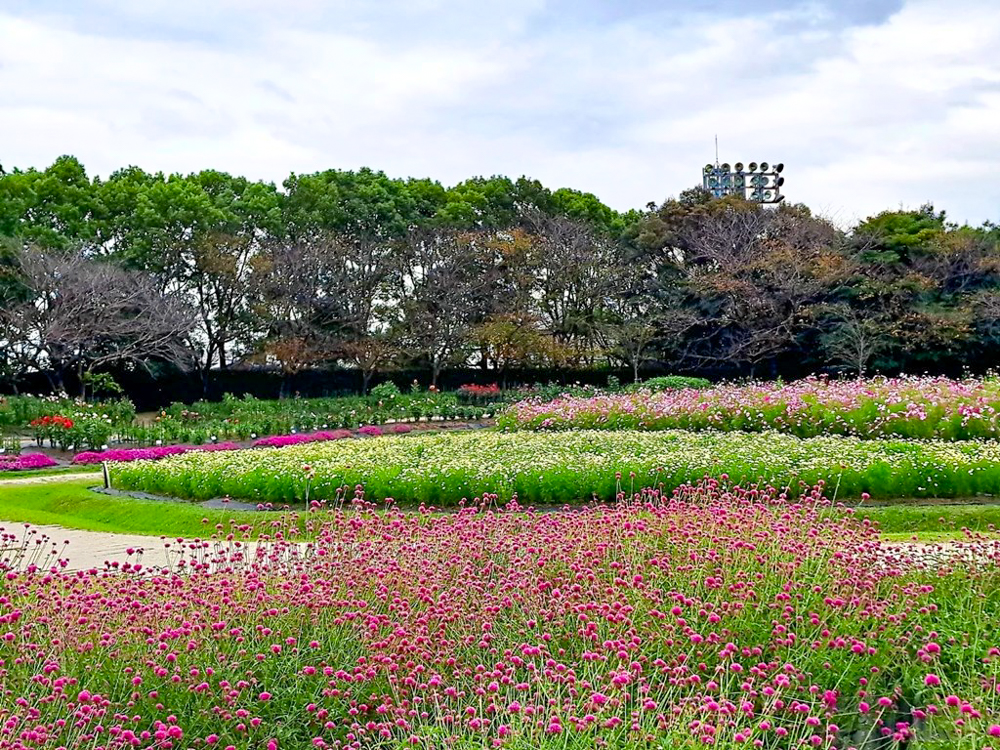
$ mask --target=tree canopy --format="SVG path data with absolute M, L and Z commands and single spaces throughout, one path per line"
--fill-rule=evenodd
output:
M 955 370 L 1000 364 L 994 353 L 1000 340 L 1000 228 L 956 226 L 932 206 L 881 212 L 844 231 L 800 205 L 763 206 L 734 198 L 714 199 L 700 188 L 621 214 L 592 194 L 568 188 L 551 189 L 530 178 L 472 177 L 450 187 L 428 178 L 397 178 L 369 169 L 292 174 L 279 186 L 209 169 L 188 175 L 151 173 L 131 165 L 103 179 L 91 178 L 79 160 L 65 155 L 46 168 L 0 172 L 0 377 L 8 380 L 33 369 L 58 372 L 71 366 L 58 342 L 45 342 L 44 325 L 25 334 L 23 324 L 43 310 L 63 312 L 73 283 L 106 302 L 106 311 L 76 303 L 73 315 L 95 317 L 90 332 L 102 353 L 74 359 L 71 367 L 94 368 L 129 362 L 189 361 L 204 371 L 241 362 L 270 364 L 290 372 L 335 363 L 372 373 L 399 365 L 425 367 L 434 380 L 444 367 L 473 364 L 499 372 L 523 364 L 587 367 L 626 366 L 637 376 L 644 366 L 726 375 L 781 374 L 791 366 L 830 371 Z M 127 285 L 136 303 L 173 311 L 161 324 L 165 336 L 157 347 L 112 316 L 119 299 L 99 285 Z M 40 269 L 73 269 L 65 284 L 38 281 Z M 130 346 L 101 337 L 101 319 L 108 330 L 128 330 Z M 190 357 L 176 351 L 182 339 Z

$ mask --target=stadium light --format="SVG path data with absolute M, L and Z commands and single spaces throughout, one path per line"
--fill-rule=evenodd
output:
M 719 164 L 717 152 L 715 164 L 707 163 L 703 170 L 703 187 L 715 197 L 719 198 L 730 195 L 738 195 L 747 200 L 765 204 L 777 204 L 785 199 L 780 190 L 786 180 L 779 174 L 784 170 L 784 163 L 777 163 L 772 166 L 767 162 L 750 162 L 745 171 L 743 162 L 736 162 L 733 168 L 727 163 Z

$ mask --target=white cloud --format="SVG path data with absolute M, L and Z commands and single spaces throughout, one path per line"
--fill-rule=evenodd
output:
M 61 153 L 73 153 L 98 175 L 132 163 L 151 170 L 188 172 L 210 167 L 279 182 L 289 173 L 368 166 L 396 175 L 429 176 L 450 184 L 473 174 L 529 174 L 551 187 L 569 186 L 592 191 L 617 208 L 639 207 L 694 185 L 719 133 L 723 159 L 785 161 L 788 196 L 846 223 L 880 209 L 932 200 L 958 220 L 1000 219 L 1000 184 L 990 178 L 1000 170 L 1000 10 L 989 0 L 912 0 L 877 24 L 857 25 L 833 18 L 825 6 L 793 4 L 753 15 L 622 13 L 598 23 L 559 14 L 542 0 L 473 4 L 442 0 L 381 6 L 374 15 L 361 3 L 188 2 L 131 3 L 128 13 L 111 0 L 90 3 L 102 15 L 0 14 L 0 164 L 44 167 Z

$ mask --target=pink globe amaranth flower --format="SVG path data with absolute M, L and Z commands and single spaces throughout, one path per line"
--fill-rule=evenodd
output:
M 989 726 L 988 731 L 989 736 L 994 737 L 1000 737 L 1000 724 L 993 724 Z
M 269 701 L 272 697 L 271 693 L 264 691 L 266 692 L 261 692 L 258 697 L 260 701 Z
M 930 673 L 925 676 L 924 681 L 924 685 L 932 687 L 940 686 L 941 682 L 940 678 L 936 674 Z

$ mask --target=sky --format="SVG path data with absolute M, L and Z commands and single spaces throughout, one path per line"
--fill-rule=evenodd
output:
M 643 208 L 699 183 L 702 166 L 713 160 L 716 134 L 721 162 L 784 162 L 785 195 L 844 226 L 882 210 L 932 203 L 959 223 L 1000 222 L 1000 3 L 995 0 L 689 0 L 140 0 L 0 0 L 0 163 L 6 168 L 44 168 L 62 153 L 78 156 L 91 174 L 104 177 L 125 166 L 182 174 L 211 168 L 279 183 L 290 174 L 368 166 L 396 177 L 430 177 L 450 186 L 472 175 L 528 175 L 548 186 L 590 191 L 616 209 Z

